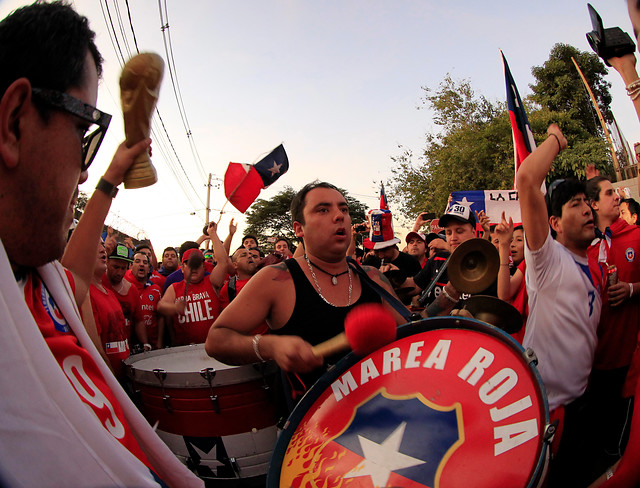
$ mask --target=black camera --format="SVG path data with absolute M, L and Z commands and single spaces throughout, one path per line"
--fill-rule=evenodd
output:
M 367 232 L 367 228 L 366 224 L 362 223 L 363 224 L 356 224 L 354 227 L 355 232 L 360 233 Z
M 629 35 L 618 27 L 604 29 L 601 17 L 591 5 L 587 4 L 592 24 L 594 30 L 586 34 L 587 39 L 591 47 L 605 62 L 606 66 L 611 66 L 606 60 L 614 57 L 620 57 L 626 54 L 634 53 L 636 47 L 633 41 Z

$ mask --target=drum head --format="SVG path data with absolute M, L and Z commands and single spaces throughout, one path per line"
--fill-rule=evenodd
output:
M 274 450 L 267 482 L 268 488 L 313 486 L 357 487 L 388 486 L 444 488 L 466 486 L 477 488 L 501 486 L 519 487 L 534 486 L 541 473 L 547 445 L 543 438 L 548 419 L 548 408 L 537 371 L 528 361 L 522 348 L 505 333 L 476 320 L 444 316 L 402 326 L 396 341 L 363 358 L 348 355 L 313 386 L 291 414 Z

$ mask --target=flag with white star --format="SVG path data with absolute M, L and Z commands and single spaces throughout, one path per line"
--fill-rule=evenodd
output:
M 456 203 L 469 208 L 474 213 L 482 211 L 489 216 L 491 224 L 498 224 L 501 220 L 501 215 L 504 210 L 507 220 L 511 217 L 516 225 L 521 224 L 521 213 L 518 192 L 515 190 L 472 190 L 470 191 L 455 191 L 451 193 L 452 197 L 452 204 Z
M 235 208 L 244 213 L 255 200 L 263 188 L 267 188 L 289 169 L 288 157 L 282 144 L 281 144 L 254 165 L 230 162 L 224 177 L 225 196 Z

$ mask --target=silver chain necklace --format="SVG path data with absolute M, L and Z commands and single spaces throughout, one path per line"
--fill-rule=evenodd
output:
M 327 300 L 322 294 L 321 288 L 319 284 L 315 273 L 313 268 L 307 255 L 305 254 L 304 256 L 310 271 L 319 295 L 325 303 L 329 305 L 335 307 L 339 307 L 336 305 Z M 352 297 L 352 277 L 350 267 L 348 267 L 349 286 L 348 293 L 348 302 L 346 306 L 350 306 Z

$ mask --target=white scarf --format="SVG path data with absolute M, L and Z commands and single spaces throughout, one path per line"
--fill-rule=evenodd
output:
M 82 402 L 52 354 L 28 308 L 16 282 L 4 248 L 0 240 L 0 480 L 12 487 L 105 487 L 110 486 L 137 487 L 157 487 L 149 469 L 112 436 L 98 421 L 93 411 Z M 171 487 L 202 487 L 204 483 L 183 465 L 155 433 L 128 397 L 102 359 L 85 330 L 63 268 L 57 261 L 38 268 L 39 273 L 80 343 L 91 355 L 123 410 L 131 430 L 160 478 Z

